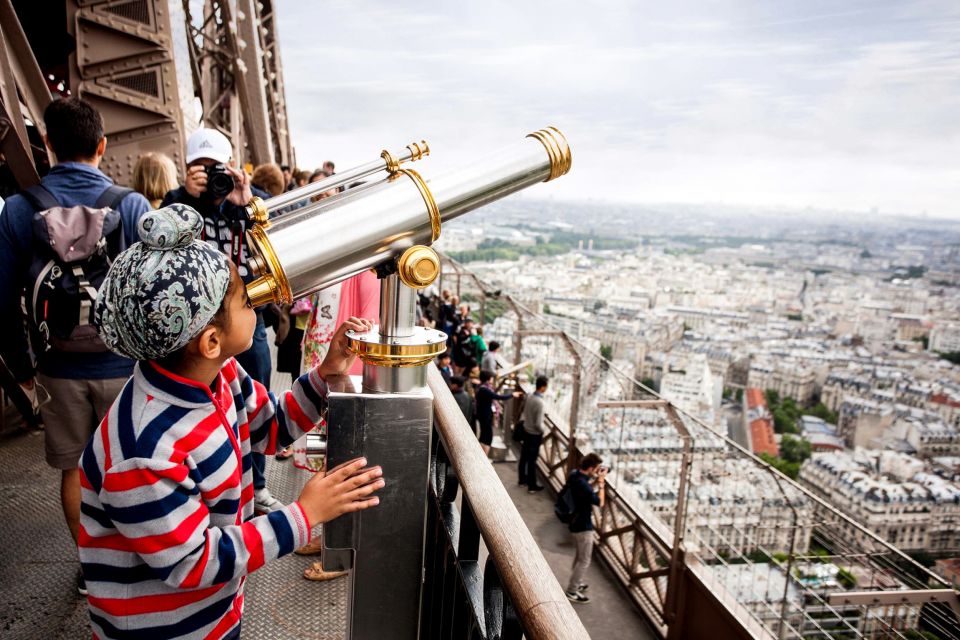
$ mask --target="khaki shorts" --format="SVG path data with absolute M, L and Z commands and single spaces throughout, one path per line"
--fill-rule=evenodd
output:
M 45 429 L 45 452 L 47 464 L 57 469 L 66 470 L 78 468 L 80 456 L 97 427 L 129 378 L 115 378 L 95 380 L 79 380 L 49 377 L 38 373 L 37 380 L 49 393 L 50 401 L 41 405 L 40 410 Z

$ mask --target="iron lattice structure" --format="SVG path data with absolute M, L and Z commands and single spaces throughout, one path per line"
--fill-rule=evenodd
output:
M 43 3 L 16 3 L 0 0 L 0 145 L 11 175 L 1 190 L 7 195 L 36 182 L 50 164 L 42 145 L 42 111 L 55 95 L 77 95 L 89 101 L 103 114 L 109 145 L 100 168 L 120 184 L 129 184 L 136 161 L 144 152 L 161 152 L 169 155 L 183 172 L 185 138 L 199 126 L 215 127 L 230 138 L 238 164 L 294 163 L 294 154 L 289 135 L 277 29 L 272 0 L 70 0 L 55 9 Z
M 294 158 L 288 131 L 281 59 L 272 0 L 205 0 L 201 16 L 192 12 L 190 0 L 183 0 L 183 10 L 188 37 L 187 43 L 194 84 L 202 106 L 202 120 L 206 126 L 217 128 L 233 142 L 235 159 L 256 165 L 267 162 L 291 164 Z

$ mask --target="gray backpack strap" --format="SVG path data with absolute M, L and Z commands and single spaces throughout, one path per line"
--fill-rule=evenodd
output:
M 89 281 L 80 265 L 75 265 L 72 269 L 73 273 L 77 280 L 78 285 L 85 295 L 81 297 L 78 321 L 78 326 L 94 325 L 94 307 L 97 299 L 98 291 Z
M 36 184 L 24 190 L 22 194 L 33 207 L 36 212 L 43 211 L 48 209 L 61 206 L 58 200 L 52 194 L 52 193 L 40 184 Z
M 117 185 L 112 185 L 103 192 L 95 203 L 94 208 L 110 208 L 115 210 L 126 196 L 135 190 Z

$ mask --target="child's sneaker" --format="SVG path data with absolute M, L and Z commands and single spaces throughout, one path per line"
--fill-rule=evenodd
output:
M 581 593 L 586 591 L 589 589 L 589 585 L 585 583 L 582 583 L 577 586 L 577 592 L 581 592 Z
M 565 592 L 567 597 L 571 602 L 584 604 L 590 602 L 590 598 L 582 593 L 580 592 L 572 592 L 568 591 Z

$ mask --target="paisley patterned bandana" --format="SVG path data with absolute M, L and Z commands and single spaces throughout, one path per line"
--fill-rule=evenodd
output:
M 198 239 L 203 229 L 203 221 L 197 210 L 182 204 L 174 204 L 146 214 L 138 222 L 140 240 L 116 258 L 99 290 L 96 308 L 96 321 L 101 337 L 111 350 L 121 355 L 138 360 L 152 360 L 164 357 L 184 347 L 210 323 L 223 303 L 231 277 L 229 262 L 217 249 Z

